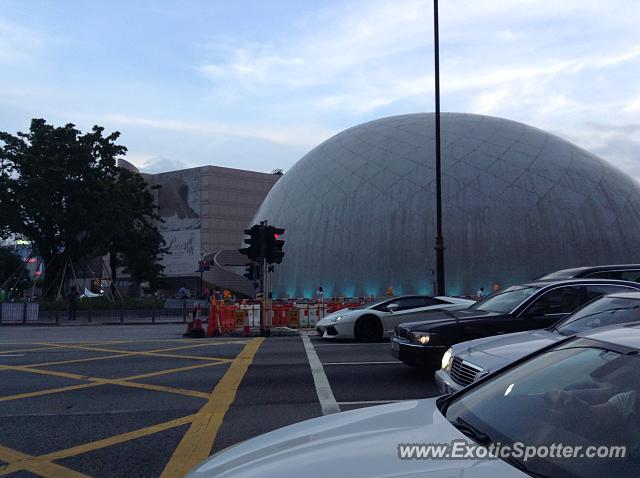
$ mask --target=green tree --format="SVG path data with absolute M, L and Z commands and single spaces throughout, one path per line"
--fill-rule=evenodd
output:
M 27 288 L 31 285 L 31 279 L 28 270 L 25 270 L 25 265 L 20 255 L 14 251 L 12 247 L 0 247 L 0 288 L 7 290 L 13 288 L 20 290 Z
M 3 205 L 0 209 L 0 234 L 12 233 L 29 239 L 32 243 L 35 253 L 43 259 L 46 267 L 44 293 L 49 298 L 55 297 L 59 282 L 69 261 L 76 262 L 84 258 L 99 257 L 113 251 L 117 257 L 121 249 L 134 247 L 131 243 L 124 244 L 122 231 L 154 228 L 155 214 L 153 196 L 140 176 L 117 166 L 117 158 L 126 154 L 126 147 L 116 144 L 120 133 L 114 132 L 105 136 L 103 127 L 94 126 L 91 132 L 83 134 L 71 124 L 56 128 L 42 119 L 33 119 L 28 133 L 19 132 L 15 135 L 0 131 L 0 199 Z M 135 241 L 140 235 L 132 234 L 128 238 Z
M 162 219 L 157 214 L 154 199 L 147 184 L 139 174 L 122 169 L 111 192 L 118 220 L 113 222 L 111 232 L 111 241 L 109 245 L 110 268 L 113 281 L 117 280 L 118 267 L 123 267 L 125 273 L 129 274 L 133 282 L 137 284 L 147 281 L 154 283 L 161 277 L 164 267 L 159 263 L 161 254 L 168 253 L 164 240 L 156 225 Z

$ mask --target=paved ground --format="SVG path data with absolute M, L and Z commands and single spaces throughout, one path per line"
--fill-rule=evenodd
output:
M 327 413 L 407 399 L 437 395 L 434 381 L 390 358 L 388 343 L 371 344 L 322 342 L 316 336 L 227 339 L 182 339 L 183 326 L 159 325 L 151 326 L 0 327 L 0 476 L 70 476 L 117 477 L 121 476 L 178 477 L 211 453 L 264 432 Z

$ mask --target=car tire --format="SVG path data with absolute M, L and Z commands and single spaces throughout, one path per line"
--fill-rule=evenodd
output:
M 381 340 L 383 336 L 383 329 L 381 321 L 377 317 L 370 315 L 366 315 L 357 319 L 354 329 L 354 335 L 357 340 L 364 342 L 373 342 Z

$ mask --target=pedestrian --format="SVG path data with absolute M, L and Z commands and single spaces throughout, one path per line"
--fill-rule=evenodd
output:
M 77 302 L 80 296 L 80 295 L 75 285 L 71 287 L 71 290 L 68 295 L 69 309 L 69 320 L 76 320 L 77 306 Z
M 478 300 L 480 300 L 486 296 L 484 287 L 480 287 L 476 294 Z
M 324 291 L 322 286 L 320 286 L 317 291 L 316 294 L 316 298 L 318 302 L 322 304 L 324 299 Z
M 214 294 L 216 299 L 216 301 L 220 302 L 223 298 L 223 294 L 219 287 L 216 287 L 215 290 Z

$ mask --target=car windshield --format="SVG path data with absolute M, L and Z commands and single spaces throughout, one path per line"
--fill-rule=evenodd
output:
M 490 312 L 509 313 L 526 299 L 535 293 L 540 288 L 529 286 L 512 286 L 497 292 L 476 303 L 469 307 L 470 310 Z
M 640 423 L 637 411 L 640 380 L 640 357 L 627 355 L 597 347 L 576 347 L 550 351 L 502 374 L 452 401 L 445 410 L 446 418 L 457 427 L 464 423 L 483 436 L 485 443 L 499 443 L 503 446 L 550 446 L 557 443 L 580 447 L 584 450 L 591 446 L 626 447 L 626 458 L 587 458 L 583 456 L 572 458 L 537 455 L 526 462 L 511 459 L 511 463 L 526 470 L 533 476 L 569 476 L 592 477 L 608 476 L 625 477 L 637 476 L 637 461 L 640 457 L 640 448 L 637 444 Z
M 567 279 L 577 277 L 575 276 L 583 270 L 581 269 L 569 269 L 565 270 L 558 271 L 541 276 L 536 280 L 554 280 Z
M 562 335 L 573 335 L 583 331 L 595 328 L 624 323 L 640 321 L 640 300 L 632 298 L 614 297 L 603 297 L 588 304 L 579 310 L 569 316 L 555 326 L 554 329 Z

